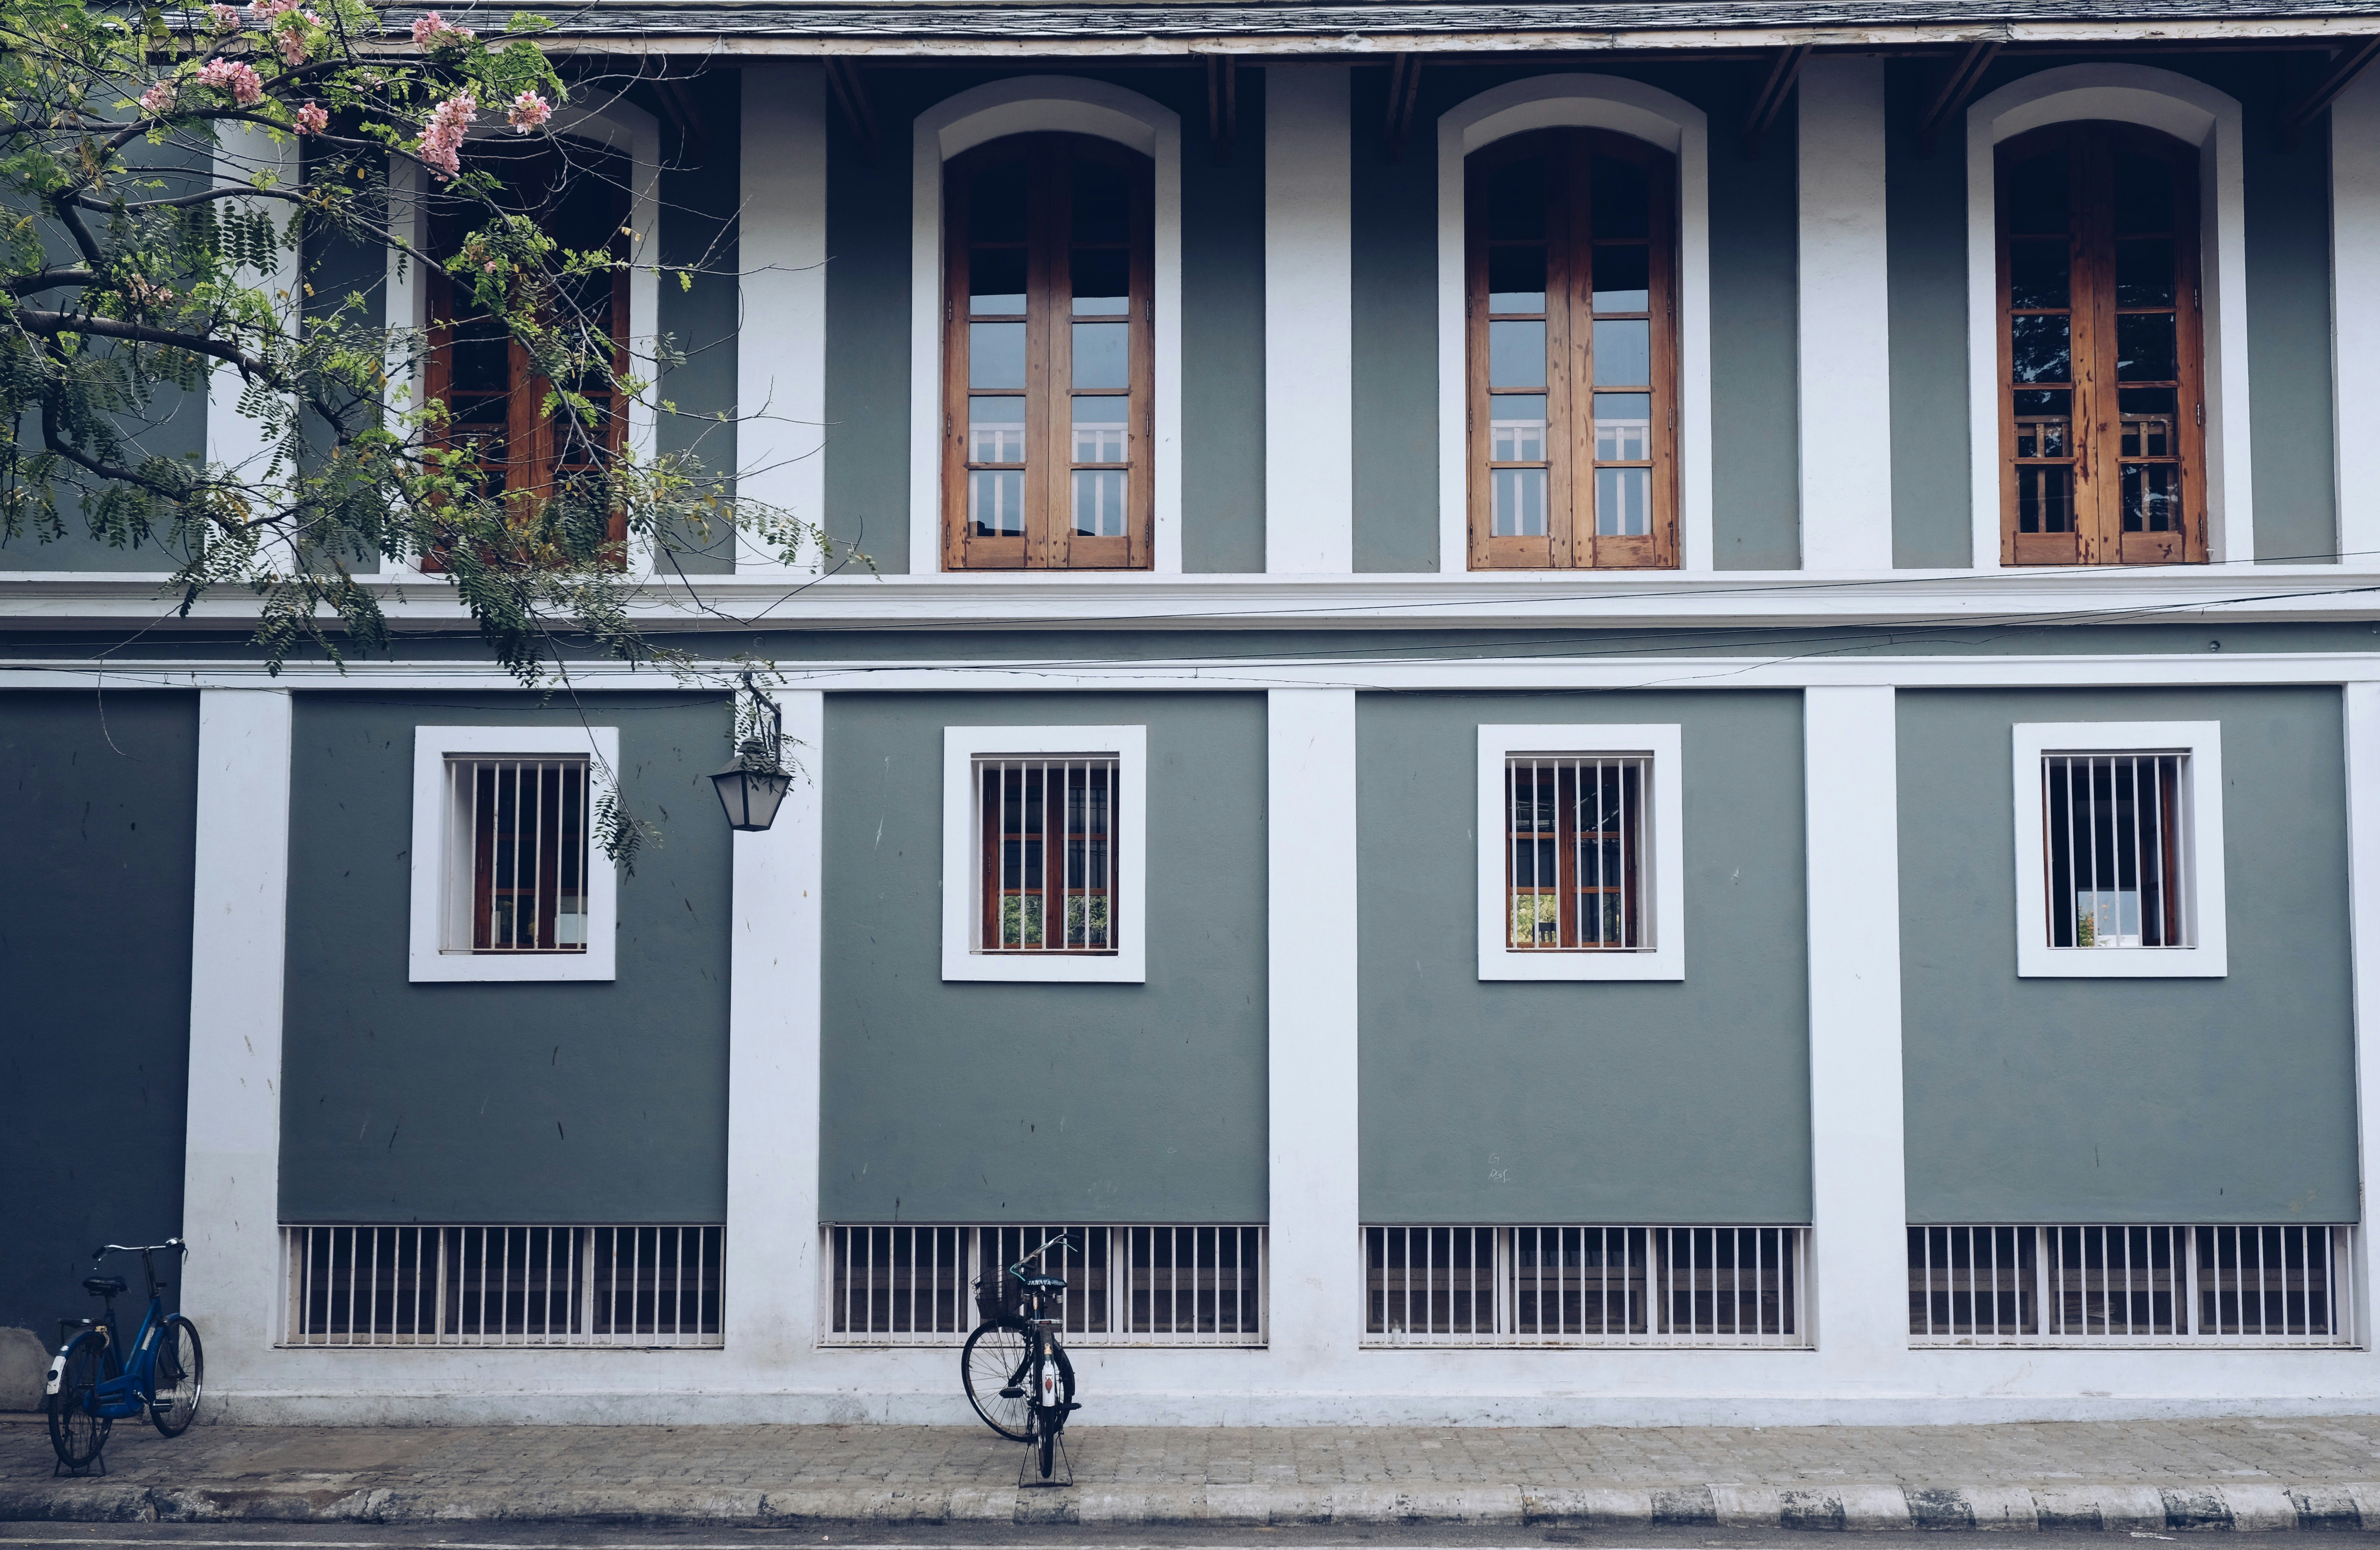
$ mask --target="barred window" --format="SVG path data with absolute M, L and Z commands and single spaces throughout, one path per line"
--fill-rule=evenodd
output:
M 1653 945 L 1643 898 L 1649 757 L 1595 757 L 1514 754 L 1506 762 L 1512 949 L 1532 951 L 1638 951 Z
M 985 757 L 975 764 L 980 805 L 982 916 L 978 951 L 1114 953 L 1116 950 L 1116 826 L 1119 760 L 1112 756 L 1056 756 L 1039 758 Z
M 2185 902 L 2189 885 L 2184 829 L 2186 754 L 2048 755 L 2042 759 L 2050 905 L 2047 921 L 2051 945 L 2061 948 L 2168 948 L 2191 946 Z
M 449 757 L 449 823 L 455 836 L 453 849 L 469 859 L 450 877 L 448 951 L 480 952 L 585 952 L 589 945 L 589 760 L 583 757 L 534 758 Z

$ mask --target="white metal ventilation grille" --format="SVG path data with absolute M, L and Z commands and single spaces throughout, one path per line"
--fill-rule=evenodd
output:
M 1365 1229 L 1367 1317 L 1364 1343 L 1374 1345 L 1596 1346 L 1808 1346 L 1803 1288 L 1809 1229 L 1796 1227 L 1372 1227 Z
M 724 1229 L 720 1226 L 292 1226 L 284 1228 L 288 1296 L 285 1344 L 293 1346 L 718 1346 L 722 1341 L 722 1266 Z
M 1595 757 L 1524 754 L 1507 757 L 1505 778 L 1509 946 L 1517 951 L 1645 951 L 1654 947 L 1645 883 L 1648 862 L 1650 758 L 1639 756 Z
M 1911 1335 L 1913 1344 L 1963 1346 L 2118 1345 L 2351 1346 L 2351 1229 L 2341 1225 L 1969 1225 L 1911 1227 L 1908 1233 Z
M 589 760 L 582 757 L 448 757 L 447 914 L 443 947 L 449 951 L 504 953 L 585 952 L 589 939 Z
M 1265 1229 L 1260 1226 L 1017 1226 L 836 1225 L 826 1229 L 823 1342 L 832 1345 L 954 1345 L 988 1315 L 1012 1303 L 976 1284 L 1013 1287 L 999 1273 L 1062 1230 L 1073 1243 L 1052 1247 L 1039 1263 L 1069 1283 L 1061 1312 L 1067 1340 L 1083 1345 L 1196 1345 L 1251 1347 L 1265 1345 Z
M 2049 945 L 2058 948 L 2185 948 L 2192 946 L 2186 829 L 2187 754 L 2049 754 L 2043 757 Z
M 1117 951 L 1117 797 L 1121 760 L 1113 755 L 978 757 L 975 760 L 982 888 L 976 944 L 980 951 L 1111 954 Z

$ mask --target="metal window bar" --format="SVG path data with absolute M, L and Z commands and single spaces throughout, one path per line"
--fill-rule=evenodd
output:
M 1368 1227 L 1364 1229 L 1367 1318 L 1363 1342 L 1369 1345 L 1803 1347 L 1808 1344 L 1804 1281 L 1809 1229 L 1796 1227 L 1578 1226 L 1509 1227 Z
M 2187 755 L 2175 753 L 2045 754 L 2043 768 L 2048 937 L 2052 947 L 2083 949 L 2192 947 L 2190 874 L 2185 830 Z
M 1040 1263 L 1069 1284 L 1060 1312 L 1070 1345 L 1259 1347 L 1266 1343 L 1267 1275 L 1265 1228 L 1246 1225 L 1075 1225 L 1012 1226 L 835 1224 L 824 1228 L 821 1342 L 837 1346 L 957 1345 L 985 1315 L 976 1283 L 987 1279 L 996 1289 L 1004 1268 L 1062 1230 L 1074 1241 L 1050 1248 Z
M 447 882 L 460 907 L 451 909 L 448 950 L 483 953 L 582 952 L 588 951 L 590 762 L 580 757 L 449 757 L 449 822 L 457 831 L 448 853 L 463 864 Z
M 623 1226 L 449 1226 L 299 1225 L 283 1229 L 288 1292 L 284 1345 L 305 1347 L 427 1345 L 679 1347 L 721 1345 L 723 1227 L 713 1225 Z
M 1509 945 L 1514 950 L 1559 951 L 1640 951 L 1653 949 L 1647 904 L 1650 758 L 1643 756 L 1595 757 L 1522 754 L 1507 757 L 1505 774 Z
M 2343 1347 L 2358 1344 L 2351 1324 L 2354 1228 L 2335 1224 L 2039 1224 L 1912 1226 L 1909 1229 L 1910 1330 L 1913 1346 L 2198 1345 Z
M 1117 950 L 1117 826 L 1121 759 L 1111 755 L 978 757 L 975 763 L 981 839 L 982 900 L 977 951 L 990 952 L 1066 952 L 1112 955 Z

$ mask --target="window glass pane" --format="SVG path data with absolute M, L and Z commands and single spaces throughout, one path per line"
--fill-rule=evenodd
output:
M 974 537 L 1020 536 L 1024 530 L 1023 472 L 975 470 L 968 474 L 968 518 Z
M 1596 458 L 1605 461 L 1635 461 L 1650 459 L 1651 400 L 1648 394 L 1595 394 Z
M 1609 321 L 1598 320 L 1593 324 L 1594 381 L 1597 386 L 1625 386 L 1650 385 L 1650 322 L 1647 319 Z
M 1649 190 L 1645 170 L 1631 162 L 1598 155 L 1592 158 L 1590 173 L 1593 236 L 1597 240 L 1649 236 Z
M 1599 536 L 1643 536 L 1650 532 L 1649 497 L 1651 470 L 1640 467 L 1598 467 L 1596 471 L 1597 497 L 1597 531 Z
M 1122 169 L 1089 158 L 1074 161 L 1072 214 L 1073 240 L 1079 243 L 1125 243 L 1130 209 L 1128 176 Z
M 1129 312 L 1129 256 L 1121 248 L 1075 248 L 1070 255 L 1070 272 L 1074 315 L 1121 315 Z
M 1539 387 L 1546 383 L 1546 325 L 1543 321 L 1500 321 L 1489 322 L 1489 383 L 1498 387 Z
M 1126 461 L 1125 448 L 1129 398 L 1124 396 L 1078 396 L 1073 399 L 1073 461 L 1079 463 L 1119 463 Z
M 1488 234 L 1490 238 L 1534 239 L 1546 236 L 1545 164 L 1542 158 L 1529 157 L 1496 168 L 1488 176 L 1486 194 Z
M 1539 468 L 1507 468 L 1491 470 L 1492 531 L 1496 537 L 1544 537 L 1548 531 L 1546 513 L 1547 471 Z
M 978 168 L 968 176 L 968 236 L 971 241 L 1022 243 L 1026 238 L 1026 176 L 1021 158 Z
M 1496 313 L 1543 313 L 1547 283 L 1547 256 L 1543 247 L 1498 247 L 1488 249 L 1489 309 Z
M 1641 245 L 1596 246 L 1592 258 L 1593 307 L 1597 312 L 1640 312 L 1649 309 L 1649 248 Z
M 2178 376 L 2175 320 L 2171 313 L 2119 314 L 2117 320 L 2118 377 L 2122 381 L 2162 381 L 2174 380 Z
M 1545 459 L 1546 400 L 1542 395 L 1502 394 L 1490 397 L 1490 460 L 1499 462 L 1536 461 Z
M 2061 465 L 2034 465 L 2018 466 L 2018 529 L 2023 533 L 2070 533 L 2073 531 L 2070 491 L 2071 467 Z
M 2067 155 L 2063 149 L 2019 161 L 2010 168 L 2001 192 L 2008 202 L 2009 231 L 2012 234 L 2063 234 L 2069 231 Z
M 1026 324 L 1020 323 L 973 323 L 969 325 L 969 386 L 975 388 L 1001 388 L 1022 389 L 1026 386 Z
M 2114 157 L 2115 226 L 2118 233 L 2160 233 L 2173 231 L 2175 207 L 2172 167 L 2163 159 L 2119 148 Z
M 2174 244 L 2171 238 L 2128 239 L 2116 244 L 2116 294 L 2119 307 L 2169 307 L 2174 304 L 2176 270 Z
M 1077 389 L 1123 388 L 1129 387 L 1129 323 L 1076 323 L 1072 325 L 1073 347 L 1073 386 Z
M 976 396 L 969 399 L 968 461 L 978 463 L 1022 463 L 1025 459 L 1026 399 L 1020 396 L 996 397 Z
M 2178 532 L 2181 528 L 2178 463 L 2127 464 L 2122 466 L 2123 525 L 2126 532 Z
M 2022 382 L 2041 381 L 2062 382 L 2070 380 L 2070 319 L 2064 315 L 2011 317 L 2011 364 L 2014 380 Z
M 2070 247 L 2066 240 L 2011 242 L 2010 249 L 2010 305 L 2017 309 L 2066 308 L 2070 305 L 2069 276 Z
M 1125 531 L 1125 502 L 1126 474 L 1121 470 L 1075 470 L 1073 475 L 1074 533 L 1082 537 L 1122 537 Z
M 968 254 L 970 309 L 976 314 L 1023 314 L 1026 309 L 1026 256 L 1022 248 L 975 248 Z

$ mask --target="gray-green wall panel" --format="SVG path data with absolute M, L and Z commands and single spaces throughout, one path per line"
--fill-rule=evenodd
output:
M 1939 85 L 1940 65 L 1931 60 L 1887 61 L 1887 200 L 1893 563 L 1898 567 L 1966 567 L 1972 561 L 1967 340 L 1965 145 L 1960 127 L 1952 124 L 1928 156 L 1921 156 L 1915 127 Z
M 1800 565 L 1798 322 L 1798 92 L 1782 106 L 1756 160 L 1746 160 L 1736 142 L 1743 103 L 1756 87 L 1747 75 L 1741 95 L 1705 89 L 1709 123 L 1714 563 L 1718 569 L 1785 569 Z
M 2258 559 L 2316 562 L 2331 559 L 2338 550 L 2330 249 L 2330 138 L 2320 122 L 2309 127 L 2292 151 L 2282 151 L 2272 124 L 2284 109 L 2277 62 L 2247 75 L 2262 78 L 2247 102 L 2244 180 L 2254 548 Z
M 1362 1219 L 1376 1223 L 1807 1222 L 1810 1209 L 1801 701 L 1793 692 L 1715 691 L 1691 694 L 1364 695 L 1358 707 L 1361 1181 Z M 1682 726 L 1687 948 L 1684 980 L 1671 983 L 1482 982 L 1476 977 L 1476 728 L 1482 724 L 1673 722 Z
M 1218 165 L 1206 142 L 1204 100 L 1188 101 L 1179 79 L 1160 85 L 1167 72 L 1145 72 L 1125 83 L 1158 97 L 1181 115 L 1183 127 L 1182 547 L 1185 572 L 1261 573 L 1265 569 L 1264 71 L 1236 71 L 1237 138 L 1227 164 Z
M 888 574 L 908 570 L 910 275 L 913 210 L 909 153 L 910 124 L 940 72 L 878 71 L 868 82 L 879 115 L 880 141 L 871 163 L 841 114 L 830 113 L 828 134 L 824 487 L 824 525 L 838 544 L 856 548 Z
M 740 302 L 738 237 L 742 133 L 740 70 L 711 70 L 688 82 L 684 94 L 701 121 L 702 134 L 690 136 L 672 127 L 666 136 L 661 178 L 660 261 L 665 269 L 658 287 L 657 330 L 680 359 L 661 372 L 654 392 L 662 406 L 656 430 L 656 449 L 695 458 L 710 489 L 721 500 L 733 501 L 737 463 L 737 392 Z M 675 565 L 688 575 L 729 573 L 735 565 L 735 537 L 724 520 L 683 535 L 688 549 L 676 552 Z M 796 514 L 814 521 L 820 513 Z
M 829 696 L 826 721 L 820 1210 L 828 1220 L 1262 1221 L 1267 1217 L 1265 700 L 1254 695 Z M 1146 985 L 946 983 L 941 979 L 940 926 L 943 727 L 1020 724 L 1144 724 L 1148 728 Z
M 410 984 L 407 975 L 413 756 L 417 725 L 574 726 L 580 719 L 566 697 L 328 692 L 298 696 L 294 733 L 280 1210 L 286 1221 L 627 1223 L 724 1219 L 730 838 L 707 776 L 727 752 L 728 711 L 717 696 L 667 693 L 605 696 L 588 703 L 589 721 L 619 728 L 623 800 L 662 828 L 620 883 L 617 977 L 613 983 Z
M 1388 70 L 1354 71 L 1351 171 L 1354 568 L 1359 572 L 1432 572 L 1439 567 L 1438 207 L 1436 116 L 1443 111 L 1438 82 L 1426 71 L 1414 128 L 1392 161 L 1378 127 L 1386 119 Z
M 2358 1217 L 2341 703 L 2337 689 L 2295 687 L 2125 691 L 1904 691 L 1899 697 L 1900 866 L 1908 1209 L 1912 1222 L 2337 1221 Z M 2221 721 L 2228 975 L 2218 979 L 2019 979 L 2016 966 L 2011 729 L 2019 721 Z
M 0 1220 L 6 1224 L 6 1252 L 0 1254 L 0 1326 L 33 1328 L 45 1342 L 55 1338 L 55 1317 L 95 1309 L 76 1284 L 89 1270 L 89 1249 L 102 1241 L 158 1241 L 181 1229 L 196 817 L 198 696 L 194 692 L 0 692 L 0 786 L 10 833 L 0 848 L 0 973 L 7 1005 L 0 1019 L 0 1073 L 17 1095 L 0 1133 Z

